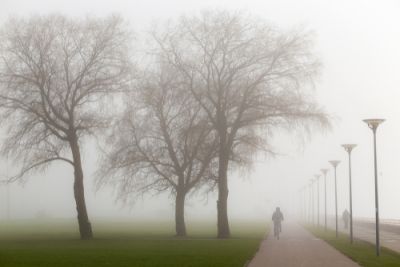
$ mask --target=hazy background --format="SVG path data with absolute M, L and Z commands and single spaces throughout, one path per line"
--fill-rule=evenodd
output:
M 353 153 L 353 212 L 356 217 L 374 217 L 374 189 L 372 133 L 361 120 L 370 117 L 381 117 L 388 120 L 378 129 L 379 182 L 381 218 L 400 219 L 400 156 L 400 102 L 400 1 L 392 0 L 368 1 L 364 0 L 330 1 L 281 0 L 277 1 L 255 0 L 198 1 L 194 0 L 147 1 L 117 0 L 110 1 L 80 0 L 0 0 L 0 24 L 10 15 L 24 16 L 54 12 L 75 16 L 93 15 L 122 14 L 139 34 L 148 28 L 152 21 L 178 17 L 183 14 L 192 14 L 206 8 L 223 8 L 231 10 L 244 10 L 267 20 L 283 28 L 289 28 L 300 24 L 316 32 L 316 50 L 323 62 L 323 73 L 316 87 L 316 99 L 333 116 L 333 130 L 325 134 L 315 133 L 311 141 L 303 142 L 295 136 L 277 133 L 273 143 L 280 156 L 273 158 L 260 157 L 249 174 L 232 174 L 230 178 L 229 213 L 232 219 L 269 219 L 269 214 L 275 206 L 280 205 L 285 213 L 293 212 L 299 206 L 298 190 L 323 167 L 329 167 L 330 171 L 328 175 L 329 211 L 333 213 L 333 183 L 332 170 L 327 161 L 333 159 L 343 160 L 338 169 L 338 184 L 339 212 L 348 207 L 348 187 L 347 156 L 340 144 L 349 142 L 358 144 Z M 41 212 L 53 217 L 75 217 L 75 205 L 72 192 L 73 174 L 71 167 L 56 162 L 45 174 L 31 177 L 23 184 L 14 184 L 9 187 L 11 206 L 11 218 L 25 218 L 34 217 Z M 92 144 L 87 143 L 84 152 L 84 166 L 87 203 L 90 217 L 129 217 L 145 219 L 158 218 L 173 219 L 173 199 L 169 199 L 167 195 L 140 197 L 132 207 L 125 207 L 116 202 L 112 189 L 104 189 L 96 193 L 93 186 L 93 173 L 96 167 L 97 156 Z M 194 196 L 187 201 L 186 217 L 189 221 L 200 218 L 216 219 L 216 194 L 210 194 L 208 198 Z M 0 219 L 7 218 L 6 189 L 0 186 Z M 10 172 L 12 163 L 1 160 L 1 171 Z

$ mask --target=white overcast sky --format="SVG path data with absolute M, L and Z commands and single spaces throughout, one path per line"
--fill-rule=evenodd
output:
M 152 21 L 178 17 L 183 14 L 191 14 L 206 8 L 224 8 L 232 10 L 244 10 L 284 28 L 302 25 L 316 32 L 316 50 L 324 64 L 323 73 L 317 84 L 316 98 L 335 119 L 333 130 L 326 134 L 315 134 L 313 139 L 301 147 L 297 139 L 284 136 L 275 139 L 275 146 L 283 156 L 258 162 L 250 174 L 242 178 L 237 174 L 232 174 L 230 182 L 230 214 L 232 218 L 266 218 L 274 206 L 279 205 L 287 212 L 293 209 L 298 201 L 296 193 L 320 168 L 328 167 L 327 159 L 339 159 L 343 161 L 338 170 L 339 190 L 339 211 L 343 210 L 348 204 L 347 156 L 339 144 L 346 142 L 359 143 L 353 154 L 354 215 L 358 217 L 374 217 L 374 195 L 372 133 L 360 120 L 370 117 L 381 117 L 387 119 L 378 132 L 380 197 L 381 217 L 400 219 L 400 163 L 400 48 L 400 1 L 392 0 L 348 0 L 344 1 L 302 0 L 244 0 L 208 1 L 182 0 L 164 1 L 148 0 L 144 1 L 38 0 L 0 0 L 0 23 L 10 15 L 25 16 L 32 14 L 60 13 L 73 16 L 94 15 L 106 15 L 112 13 L 119 13 L 129 20 L 138 33 L 145 31 Z M 45 174 L 30 178 L 24 186 L 12 185 L 10 189 L 12 217 L 31 217 L 41 209 L 54 216 L 75 216 L 72 188 L 72 170 L 58 163 Z M 92 184 L 96 157 L 87 150 L 85 156 L 85 169 L 88 207 L 91 217 L 110 216 L 145 218 L 162 216 L 173 218 L 172 200 L 164 196 L 141 199 L 131 208 L 123 208 L 114 202 L 111 190 L 105 190 L 95 193 Z M 213 218 L 215 214 L 215 195 L 206 199 L 193 197 L 187 204 L 187 216 L 189 220 L 207 215 Z M 5 189 L 0 189 L 0 217 L 5 215 Z M 328 177 L 329 209 L 332 214 L 332 177 L 330 172 Z

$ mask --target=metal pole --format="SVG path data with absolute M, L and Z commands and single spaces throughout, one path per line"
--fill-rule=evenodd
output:
M 306 220 L 306 201 L 305 203 L 306 198 L 305 189 L 304 186 L 301 192 L 302 196 L 301 202 L 302 201 L 302 209 L 303 211 L 302 216 L 303 224 Z
M 378 177 L 377 156 L 376 135 L 377 127 L 386 120 L 382 119 L 366 119 L 364 120 L 363 120 L 373 132 L 374 150 L 374 165 L 375 187 L 375 203 L 376 225 L 376 255 L 379 256 L 380 254 L 380 238 L 379 233 L 380 235 L 379 228 L 379 207 L 378 186 Z
M 378 188 L 378 184 L 377 165 L 377 157 L 376 138 L 376 129 L 378 128 L 373 128 L 374 146 L 374 159 L 375 179 L 375 203 L 376 223 L 376 255 L 379 256 L 380 254 L 380 240 L 379 221 L 379 207 Z
M 315 209 L 314 194 L 314 187 L 312 182 L 311 186 L 312 198 L 312 222 L 315 227 Z
M 299 217 L 300 221 L 303 221 L 303 216 L 304 212 L 303 207 L 303 192 L 301 188 L 299 191 Z
M 308 202 L 309 206 L 308 213 L 309 222 L 311 225 L 312 221 L 312 195 L 311 182 L 309 185 L 309 204 Z
M 305 197 L 304 194 L 304 188 L 302 188 L 301 193 L 301 211 L 302 209 L 301 218 L 301 219 L 304 224 L 305 212 L 304 197 Z
M 351 154 L 352 150 L 356 147 L 356 144 L 344 144 L 343 143 L 342 148 L 343 146 L 347 153 L 348 151 L 349 170 L 349 191 L 350 217 L 350 243 L 353 243 L 353 218 L 352 199 L 352 180 L 351 161 Z
M 334 168 L 334 179 L 335 197 L 335 230 L 336 238 L 338 238 L 338 215 L 337 198 L 337 167 L 340 162 L 341 161 L 336 160 L 333 160 L 329 161 Z
M 307 221 L 307 187 L 304 187 L 304 194 L 303 192 L 304 196 L 304 221 Z
M 325 201 L 325 215 L 324 220 L 325 218 L 324 225 L 324 230 L 327 231 L 327 198 L 326 183 L 326 177 L 327 173 L 325 171 L 324 173 L 324 185 Z
M 336 170 L 337 166 L 334 166 L 335 178 L 335 224 L 336 234 L 336 238 L 338 238 L 338 215 L 337 198 L 337 174 Z
M 348 152 L 349 156 L 349 190 L 350 212 L 350 242 L 353 243 L 353 219 L 352 202 L 352 190 L 351 167 L 351 151 Z
M 297 209 L 298 207 L 297 212 L 297 216 L 298 220 L 300 220 L 301 221 L 303 216 L 303 212 L 302 207 L 303 209 L 302 202 L 302 195 L 301 188 L 298 192 L 298 200 Z
M 324 175 L 324 191 L 325 195 L 324 196 L 325 200 L 324 204 L 325 208 L 324 225 L 324 227 L 325 233 L 328 228 L 327 219 L 327 208 L 326 191 L 326 174 L 328 173 L 328 169 L 321 169 L 321 171 Z
M 303 202 L 304 202 L 303 200 L 304 196 L 303 191 L 303 187 L 300 192 L 300 197 L 299 202 L 300 200 L 299 206 L 301 210 L 300 217 L 301 221 L 304 221 L 304 215 L 305 211 Z
M 317 178 L 317 217 L 318 227 L 320 227 L 320 197 L 319 193 L 320 189 L 319 182 L 319 178 Z

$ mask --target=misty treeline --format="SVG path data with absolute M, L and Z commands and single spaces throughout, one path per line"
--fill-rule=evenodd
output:
M 262 20 L 243 13 L 207 10 L 192 16 L 186 16 L 158 24 L 142 35 L 134 33 L 127 22 L 120 16 L 75 18 L 58 15 L 34 16 L 26 18 L 11 18 L 2 26 L 0 34 L 0 96 L 1 124 L 6 134 L 1 149 L 2 155 L 18 163 L 20 170 L 16 175 L 8 178 L 8 182 L 19 180 L 33 172 L 44 171 L 54 161 L 62 161 L 72 166 L 74 173 L 74 192 L 80 235 L 82 239 L 91 239 L 93 235 L 85 203 L 83 162 L 80 154 L 86 139 L 96 137 L 102 141 L 99 157 L 99 167 L 94 181 L 98 189 L 107 184 L 116 188 L 118 200 L 127 201 L 148 192 L 170 192 L 175 198 L 176 235 L 186 236 L 185 215 L 185 200 L 190 193 L 207 194 L 215 189 L 218 195 L 217 208 L 218 238 L 228 238 L 230 234 L 228 215 L 228 176 L 234 168 L 248 167 L 257 152 L 271 153 L 270 138 L 277 131 L 283 129 L 304 133 L 329 125 L 327 116 L 313 98 L 313 86 L 320 69 L 318 58 L 314 55 L 312 34 L 302 29 L 282 30 Z

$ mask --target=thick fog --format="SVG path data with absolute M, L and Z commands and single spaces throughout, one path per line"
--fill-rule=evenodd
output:
M 328 1 L 282 0 L 278 1 L 244 0 L 208 1 L 182 0 L 161 1 L 153 0 L 144 1 L 40 0 L 0 0 L 0 22 L 4 22 L 9 15 L 25 16 L 37 14 L 59 13 L 74 16 L 120 14 L 129 21 L 138 34 L 148 29 L 152 22 L 178 17 L 183 14 L 193 14 L 205 8 L 222 8 L 232 10 L 243 10 L 267 20 L 283 29 L 302 25 L 315 32 L 316 39 L 315 48 L 323 64 L 322 74 L 315 87 L 316 100 L 332 117 L 332 129 L 324 132 L 316 132 L 304 137 L 286 132 L 276 132 L 271 143 L 278 155 L 274 156 L 256 156 L 252 169 L 246 172 L 231 173 L 229 180 L 229 216 L 234 219 L 269 219 L 269 215 L 275 206 L 281 206 L 284 213 L 297 213 L 299 208 L 299 189 L 308 184 L 310 179 L 323 168 L 329 168 L 328 179 L 328 212 L 333 214 L 333 171 L 327 160 L 337 159 L 342 161 L 338 168 L 338 196 L 340 212 L 348 207 L 348 175 L 347 154 L 339 144 L 346 143 L 358 143 L 352 154 L 353 165 L 353 211 L 355 217 L 374 218 L 374 191 L 372 131 L 361 120 L 376 117 L 387 119 L 378 130 L 378 154 L 380 209 L 382 219 L 400 219 L 400 208 L 397 204 L 400 200 L 400 160 L 398 156 L 400 149 L 400 110 L 399 106 L 400 92 L 400 3 L 394 0 L 372 1 Z M 6 218 L 9 203 L 10 218 L 27 218 L 46 215 L 52 217 L 75 217 L 76 211 L 73 196 L 73 169 L 62 163 L 55 163 L 45 173 L 26 178 L 23 183 L 0 187 L 0 218 Z M 138 218 L 142 219 L 155 218 L 173 219 L 174 213 L 174 199 L 167 194 L 139 197 L 131 207 L 115 201 L 115 194 L 111 188 L 104 188 L 96 192 L 93 184 L 98 154 L 93 140 L 83 146 L 86 194 L 89 216 L 94 217 Z M 214 220 L 216 212 L 216 191 L 206 196 L 193 194 L 187 202 L 186 216 L 188 220 L 209 218 Z M 1 171 L 10 174 L 13 169 L 12 163 L 2 159 Z

